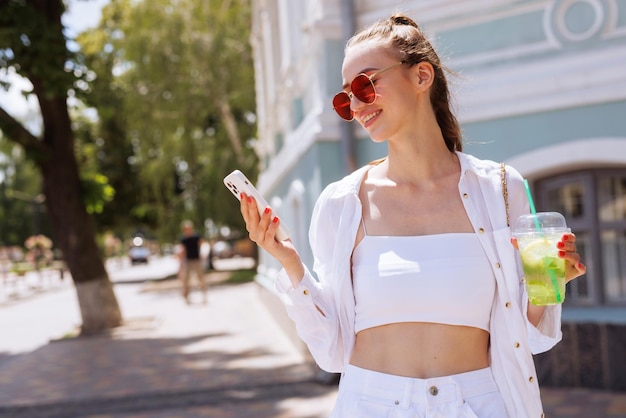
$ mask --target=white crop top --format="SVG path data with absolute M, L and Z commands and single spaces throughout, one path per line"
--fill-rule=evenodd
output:
M 475 233 L 446 233 L 437 235 L 415 236 L 365 236 L 355 249 L 352 258 L 352 276 L 356 305 L 355 309 L 356 317 L 355 331 L 392 323 L 405 322 L 427 322 L 475 327 L 489 331 L 490 314 L 495 294 L 495 276 Z

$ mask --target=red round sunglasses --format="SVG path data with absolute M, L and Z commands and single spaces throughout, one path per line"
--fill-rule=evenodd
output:
M 336 94 L 333 99 L 333 108 L 341 118 L 347 121 L 352 121 L 354 118 L 354 113 L 350 107 L 353 96 L 365 104 L 373 104 L 376 98 L 376 92 L 374 84 L 374 78 L 381 74 L 398 66 L 404 64 L 404 60 L 388 67 L 384 68 L 369 75 L 362 73 L 357 75 L 350 84 L 350 92 L 342 91 Z

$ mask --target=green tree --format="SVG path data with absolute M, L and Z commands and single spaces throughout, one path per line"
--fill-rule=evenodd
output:
M 74 93 L 75 87 L 86 83 L 85 76 L 75 64 L 79 57 L 68 50 L 61 17 L 66 9 L 62 0 L 5 0 L 0 3 L 0 75 L 4 86 L 11 82 L 7 75 L 13 72 L 29 80 L 33 88 L 24 94 L 36 96 L 43 120 L 41 135 L 35 135 L 0 106 L 0 129 L 5 137 L 22 146 L 28 158 L 34 162 L 41 174 L 43 192 L 47 211 L 53 231 L 55 242 L 61 250 L 76 287 L 82 318 L 82 333 L 91 333 L 117 326 L 122 322 L 120 310 L 95 239 L 95 226 L 85 207 L 83 192 L 75 150 L 75 135 L 72 127 L 67 101 L 69 95 Z
M 22 148 L 14 143 L 3 138 L 0 131 L 0 246 L 7 245 L 14 245 L 23 246 L 27 237 L 41 233 L 47 236 L 51 236 L 50 227 L 46 217 L 43 196 L 40 192 L 41 188 L 40 176 L 35 165 L 24 157 L 24 152 Z
M 90 77 L 89 89 L 77 91 L 77 96 L 87 108 L 95 109 L 97 113 L 97 122 L 87 118 L 80 118 L 77 133 L 83 151 L 81 154 L 85 165 L 89 165 L 92 172 L 104 175 L 115 192 L 113 200 L 104 202 L 103 210 L 95 215 L 99 232 L 112 231 L 119 236 L 128 236 L 138 225 L 147 226 L 155 226 L 155 220 L 136 208 L 141 204 L 137 191 L 142 188 L 138 175 L 138 166 L 133 163 L 134 151 L 127 132 L 126 113 L 123 108 L 125 92 L 124 87 L 114 75 L 115 64 L 120 60 L 116 51 L 111 48 L 107 40 L 113 36 L 110 32 L 115 30 L 119 16 L 109 14 L 117 9 L 109 5 L 104 12 L 99 28 L 82 33 L 76 39 L 81 48 L 84 70 Z
M 251 20 L 248 1 L 153 0 L 149 2 L 116 1 L 106 6 L 100 26 L 95 30 L 84 33 L 78 39 L 89 66 L 97 75 L 87 102 L 98 110 L 101 120 L 112 123 L 108 127 L 101 125 L 101 135 L 110 129 L 127 148 L 127 170 L 136 175 L 140 186 L 131 212 L 135 218 L 157 227 L 162 239 L 172 239 L 178 235 L 178 225 L 182 218 L 191 218 L 200 226 L 207 217 L 219 224 L 242 226 L 236 203 L 222 184 L 222 178 L 234 168 L 240 168 L 254 179 L 257 174 L 257 158 L 252 145 L 256 130 L 253 68 L 251 47 L 249 43 Z M 124 109 L 117 114 L 110 109 Z

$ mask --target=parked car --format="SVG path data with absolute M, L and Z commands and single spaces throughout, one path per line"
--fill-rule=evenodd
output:
M 232 258 L 235 254 L 232 242 L 225 241 L 221 240 L 223 241 L 218 241 L 213 244 L 210 251 L 210 257 L 213 258 L 219 259 Z
M 147 263 L 150 255 L 150 251 L 147 247 L 139 246 L 134 246 L 130 248 L 128 255 L 132 264 Z

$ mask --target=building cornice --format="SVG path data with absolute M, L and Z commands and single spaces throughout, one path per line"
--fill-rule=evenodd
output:
M 492 69 L 484 68 L 462 75 L 464 84 L 456 94 L 459 120 L 464 123 L 480 122 L 491 119 L 617 101 L 626 100 L 626 45 L 621 45 L 597 50 L 586 50 L 564 56 L 560 55 L 520 65 L 512 63 L 506 66 L 499 66 Z

